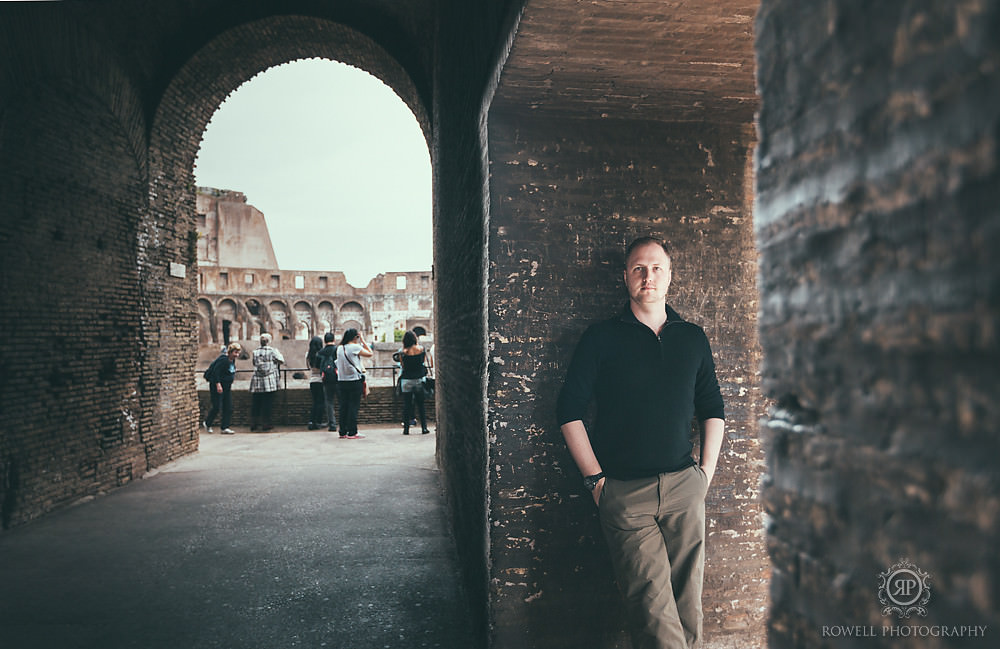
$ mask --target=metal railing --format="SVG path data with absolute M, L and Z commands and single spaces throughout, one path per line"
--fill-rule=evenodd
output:
M 288 378 L 290 372 L 293 376 L 293 380 L 308 380 L 310 376 L 310 368 L 289 368 L 281 367 L 279 370 L 281 376 L 279 389 L 288 390 Z M 400 370 L 399 366 L 393 365 L 391 366 L 375 366 L 365 368 L 367 377 L 368 376 L 374 379 L 371 384 L 375 385 L 377 378 L 371 372 L 378 371 L 382 372 L 381 378 L 385 378 L 386 370 L 391 370 L 391 385 L 395 386 L 397 382 L 397 374 Z M 255 370 L 251 369 L 236 369 L 236 380 L 240 380 L 240 374 L 247 377 L 241 380 L 249 381 Z M 196 370 L 196 378 L 202 381 L 205 369 Z M 301 379 L 295 379 L 294 374 L 301 373 L 304 375 Z

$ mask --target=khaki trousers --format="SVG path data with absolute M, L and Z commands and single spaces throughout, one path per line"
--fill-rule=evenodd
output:
M 695 646 L 701 637 L 703 617 L 701 603 L 704 563 L 705 501 L 708 479 L 700 467 L 693 466 L 680 471 L 629 481 L 606 479 L 599 504 L 601 525 L 610 550 L 618 582 L 625 597 L 633 649 L 687 649 Z

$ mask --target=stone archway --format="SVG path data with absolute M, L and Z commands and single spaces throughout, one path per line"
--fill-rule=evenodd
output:
M 210 343 L 217 343 L 219 339 L 215 324 L 215 319 L 211 303 L 207 300 L 203 299 L 198 299 L 198 333 L 199 345 L 204 345 Z
M 269 332 L 273 335 L 275 340 L 290 339 L 294 337 L 293 324 L 287 304 L 280 300 L 273 300 L 268 304 L 269 322 Z
M 295 327 L 295 339 L 300 340 L 307 340 L 313 336 L 318 331 L 316 327 L 317 323 L 312 305 L 304 301 L 297 301 L 294 306 L 294 310 L 296 322 Z
M 334 308 L 331 302 L 323 300 L 317 307 L 318 318 L 317 321 L 318 325 L 316 333 L 321 335 L 326 333 L 335 331 L 336 323 L 336 318 Z
M 338 319 L 342 330 L 353 328 L 357 329 L 359 332 L 366 333 L 366 313 L 364 307 L 358 302 L 351 301 L 343 304 L 340 308 Z

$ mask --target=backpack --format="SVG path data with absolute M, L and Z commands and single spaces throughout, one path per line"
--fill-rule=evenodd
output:
M 203 374 L 203 378 L 210 383 L 215 380 L 214 376 L 214 372 L 216 365 L 219 361 L 219 358 L 216 358 L 206 369 Z
M 337 382 L 336 351 L 336 345 L 329 345 L 323 349 L 319 356 L 320 364 L 320 368 L 322 375 L 323 383 L 333 383 Z

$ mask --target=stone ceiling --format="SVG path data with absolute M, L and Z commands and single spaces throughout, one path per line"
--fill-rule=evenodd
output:
M 550 111 L 564 117 L 751 123 L 756 109 L 753 28 L 758 0 L 528 0 L 494 100 L 494 108 L 519 112 L 523 110 Z

